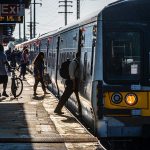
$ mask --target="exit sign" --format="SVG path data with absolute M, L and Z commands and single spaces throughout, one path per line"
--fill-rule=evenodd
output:
M 25 12 L 25 5 L 23 4 L 0 4 L 0 16 L 24 16 Z

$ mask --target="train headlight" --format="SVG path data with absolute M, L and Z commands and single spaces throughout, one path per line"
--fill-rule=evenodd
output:
M 111 98 L 111 101 L 116 104 L 118 104 L 122 102 L 122 95 L 119 93 L 114 93 Z
M 135 105 L 137 103 L 138 99 L 136 95 L 132 93 L 130 93 L 126 95 L 125 100 L 126 103 L 131 106 Z

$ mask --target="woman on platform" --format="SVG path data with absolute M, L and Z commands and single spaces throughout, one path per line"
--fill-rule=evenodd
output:
M 34 94 L 32 95 L 36 96 L 37 95 L 36 91 L 38 83 L 40 82 L 42 86 L 42 88 L 44 92 L 44 94 L 50 94 L 46 92 L 46 87 L 45 87 L 43 79 L 44 75 L 44 68 L 45 70 L 44 63 L 44 59 L 43 61 L 44 57 L 44 53 L 42 52 L 40 52 L 36 57 L 33 63 L 34 67 L 34 75 L 35 81 L 33 89 L 34 90 Z

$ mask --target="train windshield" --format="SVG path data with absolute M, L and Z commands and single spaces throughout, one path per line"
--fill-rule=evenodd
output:
M 138 81 L 140 78 L 140 68 L 141 64 L 140 51 L 141 46 L 140 45 L 140 33 L 136 32 L 107 32 L 106 37 L 106 42 L 105 48 L 106 46 L 106 52 L 105 61 L 107 66 L 106 67 L 106 77 L 108 81 L 119 81 L 117 80 L 123 81 L 134 80 Z

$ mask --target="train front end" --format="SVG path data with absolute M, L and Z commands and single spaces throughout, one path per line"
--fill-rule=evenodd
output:
M 98 133 L 100 137 L 150 137 L 150 43 L 149 45 L 150 37 L 150 1 L 146 0 L 127 0 L 114 3 L 105 8 L 99 16 L 98 23 L 98 28 L 103 28 L 97 30 L 102 36 L 102 65 L 101 67 L 103 71 L 102 76 L 102 81 L 99 81 L 97 85 L 97 102 L 98 110 L 97 108 L 98 118 Z

